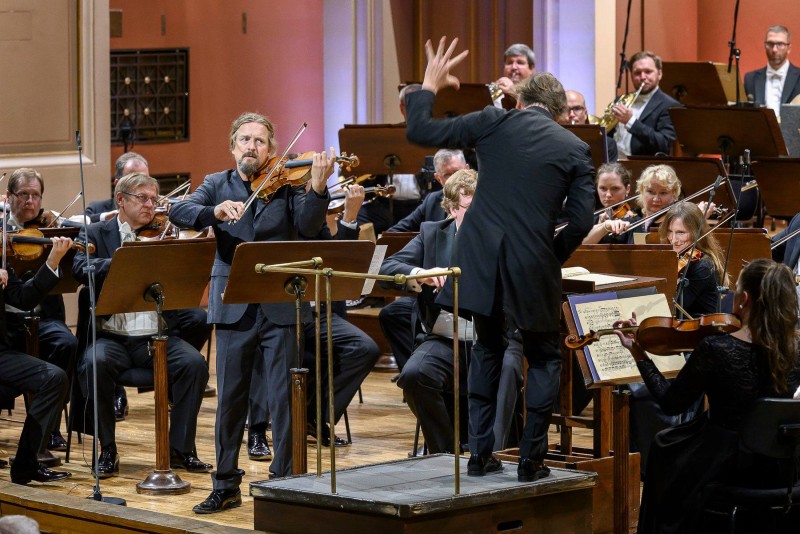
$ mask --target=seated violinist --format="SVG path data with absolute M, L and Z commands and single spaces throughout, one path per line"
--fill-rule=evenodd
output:
M 679 284 L 676 296 L 678 318 L 690 319 L 717 312 L 720 299 L 717 287 L 727 285 L 728 279 L 724 272 L 724 254 L 714 234 L 710 232 L 699 240 L 690 260 L 688 256 L 699 230 L 702 237 L 710 228 L 698 206 L 690 202 L 681 202 L 671 207 L 658 230 L 661 242 L 671 244 L 679 259 Z M 652 442 L 656 434 L 665 428 L 693 419 L 699 408 L 700 398 L 682 414 L 670 414 L 664 413 L 646 388 L 640 382 L 629 385 L 632 393 L 630 417 L 632 449 L 640 452 L 642 456 L 641 466 L 644 470 Z M 686 311 L 691 317 L 684 316 L 680 308 Z
M 26 337 L 25 318 L 33 314 L 39 317 L 39 355 L 34 355 L 45 361 L 55 365 L 71 376 L 78 344 L 76 337 L 65 324 L 65 309 L 63 297 L 59 294 L 52 294 L 45 297 L 39 305 L 31 312 L 18 309 L 6 303 L 6 317 L 10 342 L 15 350 L 26 352 Z M 7 223 L 9 231 L 30 227 L 37 227 L 36 221 L 40 219 L 44 211 L 41 206 L 44 190 L 44 184 L 41 174 L 32 168 L 21 168 L 14 171 L 9 178 L 7 195 L 10 211 Z M 56 416 L 52 432 L 46 442 L 46 449 L 52 451 L 66 450 L 67 444 L 60 432 L 61 411 Z M 35 273 L 16 272 L 25 281 Z M 51 456 L 43 449 L 40 453 L 45 457 Z
M 663 411 L 669 414 L 679 414 L 705 393 L 709 409 L 691 424 L 665 430 L 656 436 L 645 470 L 646 476 L 638 524 L 638 533 L 673 532 L 687 533 L 719 531 L 702 522 L 706 486 L 713 481 L 728 481 L 735 484 L 770 485 L 785 483 L 785 467 L 776 473 L 777 465 L 760 461 L 739 445 L 738 430 L 744 416 L 756 400 L 762 397 L 791 397 L 800 383 L 796 331 L 798 306 L 793 273 L 788 267 L 767 259 L 755 259 L 741 270 L 734 297 L 734 309 L 741 320 L 742 328 L 734 333 L 708 336 L 701 341 L 674 381 L 667 381 L 639 344 L 635 333 L 616 332 L 622 343 L 632 354 L 647 387 Z M 637 324 L 634 316 L 632 320 L 615 322 L 616 328 Z M 740 531 L 761 532 L 765 526 L 761 523 Z M 778 530 L 782 532 L 796 532 L 796 523 L 791 530 Z
M 101 452 L 98 464 L 98 476 L 103 479 L 112 476 L 119 471 L 119 459 L 115 438 L 115 421 L 113 405 L 114 385 L 119 374 L 130 367 L 152 367 L 153 362 L 148 349 L 149 342 L 158 329 L 156 312 L 136 312 L 97 317 L 96 355 L 89 345 L 78 366 L 80 388 L 88 399 L 92 397 L 92 379 L 93 361 L 96 357 L 97 373 L 97 409 Z M 167 371 L 174 404 L 170 414 L 170 464 L 172 468 L 184 468 L 191 472 L 209 472 L 213 466 L 198 460 L 195 444 L 196 422 L 208 376 L 205 362 L 198 350 L 177 336 L 170 335 L 167 342 Z M 96 254 L 90 258 L 96 275 L 97 295 L 101 293 L 103 283 L 109 271 L 113 254 L 124 242 L 136 240 L 136 231 L 151 223 L 155 215 L 155 207 L 158 197 L 158 182 L 148 175 L 136 173 L 123 177 L 116 185 L 115 198 L 119 211 L 111 220 L 91 224 L 85 230 L 87 240 L 96 246 Z M 88 273 L 85 254 L 78 252 L 73 261 L 73 275 L 84 284 L 88 283 Z M 177 325 L 175 312 L 166 311 L 163 315 L 170 333 Z
M 112 191 L 116 184 L 122 177 L 135 172 L 149 174 L 148 163 L 144 157 L 137 153 L 130 151 L 122 154 L 115 162 L 115 174 L 111 181 Z M 85 216 L 89 218 L 91 222 L 105 221 L 111 219 L 117 212 L 117 208 L 113 193 L 110 198 L 102 200 L 90 202 L 85 212 Z
M 604 209 L 595 215 L 595 223 L 592 229 L 583 240 L 582 244 L 614 244 L 627 242 L 627 235 L 619 235 L 623 229 L 626 229 L 631 219 L 638 216 L 631 203 L 626 201 L 630 194 L 631 172 L 626 167 L 619 163 L 608 163 L 602 165 L 598 168 L 596 182 L 596 192 Z

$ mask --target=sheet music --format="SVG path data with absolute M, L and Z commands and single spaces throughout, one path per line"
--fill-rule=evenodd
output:
M 369 274 L 378 274 L 386 253 L 387 245 L 376 245 L 368 271 Z M 375 279 L 366 279 L 362 291 L 362 295 L 368 295 L 371 293 L 375 283 Z
M 630 318 L 635 311 L 639 323 L 646 318 L 656 316 L 667 317 L 672 316 L 664 294 L 655 294 L 628 298 L 581 303 L 575 305 L 576 315 L 583 332 L 612 328 L 614 321 Z M 594 369 L 595 381 L 637 382 L 641 380 L 637 366 L 629 351 L 623 347 L 616 336 L 609 335 L 588 346 L 584 352 L 591 361 L 591 365 Z M 679 371 L 685 362 L 683 355 L 660 356 L 647 353 L 662 372 Z

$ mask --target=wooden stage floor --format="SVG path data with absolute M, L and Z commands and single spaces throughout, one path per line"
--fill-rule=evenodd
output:
M 246 473 L 243 483 L 243 507 L 212 515 L 196 515 L 190 509 L 205 498 L 211 490 L 211 480 L 209 474 L 192 474 L 177 470 L 182 479 L 192 483 L 191 493 L 174 497 L 138 495 L 134 486 L 152 471 L 155 457 L 153 393 L 138 394 L 135 389 L 128 389 L 130 412 L 125 421 L 117 424 L 116 437 L 121 460 L 119 476 L 101 481 L 102 495 L 125 498 L 129 507 L 232 527 L 253 529 L 253 498 L 249 496 L 249 483 L 267 478 L 269 463 L 249 461 L 245 444 L 241 447 L 240 466 Z M 357 395 L 348 409 L 353 442 L 350 447 L 337 449 L 336 460 L 337 469 L 405 458 L 412 449 L 416 420 L 402 400 L 402 391 L 390 381 L 391 374 L 372 372 L 362 385 L 364 403 L 359 405 Z M 75 442 L 74 436 L 70 463 L 59 467 L 73 473 L 73 477 L 61 483 L 40 484 L 31 482 L 32 487 L 82 498 L 91 495 L 94 481 L 90 471 L 91 449 Z M 214 422 L 217 398 L 204 398 L 198 421 L 197 443 L 199 458 L 214 464 Z M 0 421 L 0 459 L 15 453 L 24 413 L 23 399 L 17 398 L 17 406 L 10 418 L 4 412 Z M 591 446 L 591 433 L 586 430 L 577 430 L 575 434 L 577 446 Z M 316 470 L 316 447 L 312 441 L 308 449 L 309 472 Z M 323 470 L 329 470 L 329 453 L 323 449 Z M 10 481 L 8 468 L 0 470 L 0 481 Z M 343 420 L 336 428 L 337 435 L 345 436 Z M 551 443 L 559 438 L 551 426 Z M 212 366 L 212 385 L 217 380 Z

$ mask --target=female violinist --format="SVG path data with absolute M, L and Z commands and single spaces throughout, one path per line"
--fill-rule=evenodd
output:
M 657 435 L 646 468 L 646 478 L 639 519 L 639 533 L 703 532 L 711 530 L 701 523 L 704 487 L 711 481 L 731 479 L 738 483 L 771 480 L 777 474 L 762 464 L 754 464 L 740 452 L 737 430 L 743 416 L 757 398 L 767 396 L 790 397 L 800 383 L 795 326 L 797 322 L 797 299 L 793 274 L 789 268 L 767 259 L 755 259 L 743 268 L 739 277 L 734 298 L 734 310 L 741 319 L 743 327 L 733 334 L 713 335 L 702 340 L 674 381 L 667 381 L 637 343 L 636 334 L 617 331 L 619 338 L 635 359 L 647 387 L 663 410 L 670 414 L 679 414 L 703 394 L 708 396 L 709 410 L 692 423 L 669 429 Z M 635 324 L 635 317 L 629 321 L 617 321 L 615 328 Z M 749 462 L 753 469 L 744 468 Z
M 595 215 L 595 223 L 593 227 L 584 239 L 582 244 L 595 244 L 599 243 L 608 244 L 625 243 L 628 236 L 609 235 L 616 234 L 615 229 L 626 229 L 628 220 L 638 215 L 630 201 L 626 201 L 630 193 L 631 179 L 631 173 L 626 167 L 619 163 L 608 163 L 598 167 L 596 183 L 596 191 L 603 209 Z
M 724 254 L 714 234 L 709 232 L 709 225 L 703 218 L 703 213 L 697 205 L 690 202 L 682 202 L 670 208 L 659 228 L 659 235 L 662 243 L 669 243 L 680 257 L 679 265 L 687 270 L 679 304 L 693 317 L 716 312 L 718 297 L 717 286 L 728 284 L 727 275 L 723 280 L 724 264 Z M 692 258 L 687 257 L 698 231 L 704 236 L 698 243 Z M 683 278 L 683 273 L 679 271 L 679 278 Z

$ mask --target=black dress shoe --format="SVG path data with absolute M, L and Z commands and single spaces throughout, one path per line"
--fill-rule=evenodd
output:
M 328 447 L 330 446 L 330 433 L 328 425 L 324 424 L 322 427 L 322 437 L 321 442 L 323 446 Z M 350 443 L 344 439 L 334 435 L 334 447 L 346 447 L 350 446 Z M 307 428 L 307 435 L 315 439 L 317 438 L 316 423 L 308 423 Z
M 45 466 L 40 464 L 37 470 L 33 472 L 21 473 L 11 473 L 11 482 L 18 484 L 26 484 L 32 481 L 41 482 L 51 482 L 68 478 L 72 476 L 70 472 L 62 472 L 50 470 Z
M 175 469 L 181 468 L 185 469 L 189 472 L 199 473 L 203 473 L 211 471 L 213 467 L 212 465 L 201 461 L 196 455 L 194 451 L 188 454 L 184 454 L 174 450 L 170 450 L 170 468 Z
M 261 432 L 257 432 L 250 435 L 248 439 L 248 455 L 250 460 L 259 461 L 264 461 L 271 460 L 273 457 L 272 451 L 270 450 L 266 436 L 266 434 Z
M 239 488 L 223 489 L 212 490 L 209 496 L 201 503 L 193 507 L 193 511 L 198 514 L 210 514 L 241 506 L 241 492 Z
M 477 454 L 471 454 L 470 458 L 467 465 L 467 472 L 468 476 L 483 476 L 487 474 L 498 473 L 503 471 L 503 466 L 501 461 L 493 455 L 486 457 L 481 456 Z
M 47 449 L 51 451 L 66 451 L 67 447 L 67 443 L 59 431 L 56 431 L 51 434 L 47 445 Z
M 102 449 L 100 455 L 97 467 L 97 472 L 98 478 L 103 479 L 111 477 L 119 472 L 119 464 L 120 462 L 116 447 L 117 446 L 113 445 L 105 449 Z
M 122 396 L 115 396 L 114 401 L 114 409 L 115 417 L 116 421 L 123 421 L 129 412 L 127 398 Z
M 532 482 L 542 478 L 547 477 L 550 473 L 550 469 L 546 466 L 542 460 L 536 460 L 528 458 L 520 458 L 517 471 L 519 482 Z

